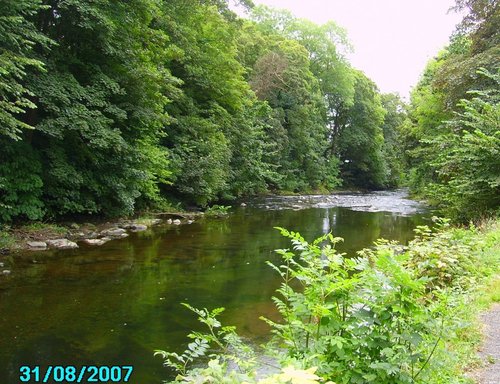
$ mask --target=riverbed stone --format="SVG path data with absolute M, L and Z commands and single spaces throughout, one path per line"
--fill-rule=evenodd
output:
M 174 219 L 172 223 L 175 225 L 180 225 L 181 223 L 182 222 L 178 219 Z
M 11 273 L 11 271 L 9 270 L 3 270 L 2 273 L 4 275 L 10 275 Z
M 50 240 L 45 241 L 49 248 L 64 249 L 71 249 L 78 248 L 78 246 L 76 243 L 64 238 L 60 239 L 56 239 Z
M 247 204 L 243 202 L 239 205 L 242 207 L 246 207 L 247 205 Z
M 42 241 L 28 241 L 27 244 L 30 250 L 43 250 L 47 249 L 47 243 Z
M 126 230 L 122 228 L 118 228 L 114 227 L 116 228 L 111 228 L 107 230 L 101 232 L 101 234 L 107 236 L 115 238 L 121 238 L 125 236 L 121 236 L 125 234 L 126 234 Z
M 102 245 L 111 239 L 109 238 L 108 238 L 109 240 L 105 239 L 107 238 L 102 238 L 100 239 L 84 239 L 83 242 L 84 243 L 88 245 L 93 245 L 98 246 Z
M 145 225 L 141 224 L 134 224 L 136 223 L 129 225 L 130 230 L 132 230 L 134 232 L 144 231 L 148 229 L 149 228 Z
M 168 223 L 166 224 L 170 224 L 169 225 L 173 223 L 173 220 L 172 219 L 168 219 L 166 222 Z

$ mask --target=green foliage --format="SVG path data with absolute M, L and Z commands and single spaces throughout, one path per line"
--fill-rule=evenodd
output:
M 382 105 L 386 112 L 382 128 L 384 138 L 383 153 L 383 157 L 388 170 L 386 186 L 390 187 L 396 187 L 400 185 L 402 181 L 404 164 L 403 160 L 401 131 L 407 119 L 406 107 L 405 103 L 401 100 L 397 94 L 382 94 L 381 99 Z
M 0 138 L 0 145 L 3 149 L 0 153 L 0 221 L 7 222 L 19 217 L 31 220 L 37 220 L 42 218 L 45 213 L 45 207 L 41 199 L 43 186 L 42 175 L 42 170 L 38 156 L 29 145 L 21 141 L 13 142 L 6 139 Z
M 319 25 L 264 7 L 254 7 L 251 20 L 238 19 L 225 0 L 191 2 L 184 0 L 83 1 L 79 0 L 5 1 L 0 6 L 0 132 L 2 144 L 10 148 L 2 154 L 4 160 L 0 172 L 0 188 L 8 192 L 0 196 L 0 221 L 51 218 L 78 214 L 127 215 L 174 200 L 201 206 L 267 191 L 290 191 L 331 190 L 341 185 L 341 169 L 346 183 L 372 188 L 385 186 L 388 172 L 383 156 L 394 156 L 394 139 L 385 149 L 383 134 L 395 131 L 380 129 L 383 114 L 377 90 L 366 80 L 351 67 L 343 55 L 349 48 L 345 31 L 332 22 Z M 21 147 L 27 152 L 27 161 L 16 159 Z M 366 154 L 348 165 L 342 162 L 359 154 Z M 25 182 L 12 180 L 12 174 L 23 174 Z M 248 10 L 253 7 L 252 1 L 240 1 Z M 391 171 L 391 184 L 397 171 Z
M 52 40 L 58 43 L 50 46 L 37 40 L 38 45 L 22 40 L 23 44 L 36 51 L 38 60 L 44 64 L 45 72 L 30 70 L 23 74 L 23 84 L 35 98 L 31 98 L 37 109 L 19 116 L 25 124 L 35 127 L 33 131 L 22 135 L 23 146 L 30 159 L 23 164 L 13 156 L 16 150 L 7 151 L 8 158 L 2 163 L 4 174 L 9 175 L 17 166 L 29 187 L 6 179 L 8 192 L 4 206 L 11 207 L 2 220 L 40 218 L 45 213 L 50 216 L 80 213 L 103 213 L 107 215 L 131 214 L 137 204 L 151 203 L 159 198 L 159 184 L 168 182 L 169 172 L 165 149 L 157 145 L 164 126 L 168 121 L 164 108 L 177 83 L 163 65 L 167 52 L 165 45 L 168 36 L 153 26 L 153 20 L 157 15 L 156 1 L 138 0 L 126 5 L 116 2 L 52 1 L 22 12 L 24 20 L 18 20 L 20 25 L 37 27 L 37 34 L 33 33 L 33 39 L 39 35 L 46 41 Z M 16 148 L 12 142 L 6 142 L 7 146 Z
M 214 205 L 210 207 L 208 207 L 205 211 L 205 216 L 208 217 L 223 217 L 228 215 L 228 212 L 231 207 L 231 206 L 218 205 Z
M 410 110 L 410 122 L 404 124 L 403 134 L 410 185 L 413 191 L 427 198 L 442 209 L 446 215 L 463 222 L 487 215 L 496 215 L 499 205 L 499 147 L 498 134 L 500 127 L 498 111 L 499 61 L 500 40 L 497 26 L 500 15 L 499 3 L 477 0 L 459 0 L 456 9 L 468 11 L 448 47 L 429 63 L 419 84 L 412 94 L 412 104 Z
M 427 187 L 426 192 L 432 199 L 440 204 L 452 217 L 464 221 L 470 218 L 476 218 L 486 214 L 494 214 L 500 205 L 500 164 L 499 160 L 500 146 L 500 120 L 499 97 L 500 73 L 493 74 L 483 70 L 481 74 L 494 80 L 498 86 L 488 91 L 481 91 L 473 92 L 474 97 L 469 100 L 464 99 L 460 104 L 461 110 L 456 113 L 454 118 L 446 123 L 447 132 L 423 141 L 431 148 L 439 148 L 439 152 L 434 154 L 429 165 L 435 174 L 433 183 Z
M 256 32 L 263 44 L 258 47 L 250 46 L 247 41 L 244 59 L 251 73 L 250 83 L 259 98 L 268 102 L 274 112 L 272 125 L 285 133 L 271 139 L 278 143 L 276 159 L 283 177 L 278 184 L 277 188 L 294 191 L 301 191 L 323 187 L 331 189 L 341 184 L 338 175 L 338 159 L 327 150 L 331 140 L 328 125 L 329 106 L 324 104 L 328 96 L 332 100 L 349 84 L 347 65 L 336 52 L 336 43 L 344 44 L 343 32 L 332 23 L 320 26 L 293 17 L 285 12 L 272 10 L 265 7 L 255 7 L 252 16 L 257 23 Z
M 356 76 L 354 100 L 352 107 L 347 110 L 346 125 L 339 137 L 339 144 L 340 158 L 343 162 L 341 169 L 342 178 L 346 184 L 372 189 L 385 187 L 387 183 L 388 171 L 383 152 L 384 146 L 383 125 L 386 112 L 382 106 L 381 100 L 374 83 L 361 72 L 357 72 Z
M 15 243 L 15 239 L 6 231 L 2 228 L 0 228 L 0 250 L 7 249 L 11 248 Z
M 254 376 L 262 377 L 258 359 L 241 372 L 222 357 L 212 356 L 208 367 L 190 369 L 174 382 L 208 382 L 247 383 L 316 382 L 303 380 L 332 380 L 338 383 L 357 382 L 396 383 L 400 382 L 440 384 L 470 382 L 462 373 L 475 353 L 475 346 L 480 340 L 474 322 L 479 307 L 475 300 L 482 292 L 476 290 L 485 283 L 485 277 L 497 275 L 500 258 L 498 223 L 487 223 L 481 228 L 451 228 L 447 219 L 434 218 L 435 228 L 421 227 L 416 229 L 417 236 L 407 247 L 379 239 L 374 247 L 361 251 L 358 258 L 350 259 L 335 251 L 335 246 L 341 239 L 328 234 L 308 244 L 299 234 L 280 229 L 281 233 L 291 240 L 293 250 L 277 250 L 283 259 L 279 265 L 269 264 L 282 277 L 283 282 L 274 301 L 283 318 L 277 322 L 267 321 L 273 328 L 275 338 L 269 347 L 280 362 L 281 372 L 258 380 Z M 197 312 L 202 322 L 220 326 L 207 309 Z M 286 372 L 294 372 L 296 379 L 285 379 Z M 491 302 L 495 296 L 489 295 Z
M 448 219 L 433 218 L 437 229 L 432 230 L 425 226 L 416 229 L 417 236 L 406 248 L 393 242 L 378 240 L 373 248 L 360 251 L 358 258 L 347 258 L 335 251 L 335 245 L 343 239 L 327 234 L 308 244 L 299 234 L 280 228 L 281 233 L 291 241 L 293 250 L 277 250 L 282 259 L 281 265 L 268 264 L 282 277 L 282 284 L 273 300 L 282 318 L 279 322 L 263 319 L 272 327 L 275 338 L 269 345 L 270 351 L 280 362 L 281 372 L 256 380 L 259 359 L 243 366 L 231 366 L 226 356 L 227 344 L 219 343 L 216 329 L 224 329 L 215 317 L 221 311 L 195 310 L 201 322 L 208 326 L 209 332 L 205 337 L 195 332 L 190 338 L 215 342 L 223 352 L 212 355 L 207 367 L 187 369 L 183 362 L 203 345 L 202 341 L 193 344 L 181 355 L 165 353 L 167 363 L 182 371 L 173 383 L 313 383 L 325 381 L 329 383 L 427 383 L 436 384 L 469 382 L 462 372 L 475 352 L 474 345 L 479 342 L 477 330 L 472 324 L 478 305 L 471 301 L 475 290 L 484 283 L 485 277 L 498 273 L 500 253 L 498 247 L 499 232 L 497 223 L 481 231 L 477 228 L 450 228 Z M 496 297 L 490 294 L 490 301 Z
M 449 220 L 440 219 L 435 217 L 433 219 L 439 231 L 434 233 L 428 226 L 420 226 L 415 229 L 416 238 L 409 243 L 410 264 L 420 277 L 426 277 L 426 289 L 430 292 L 449 287 L 464 289 L 469 288 L 475 283 L 474 276 L 481 275 L 480 270 L 482 263 L 475 259 L 474 249 L 476 245 L 473 241 L 478 232 L 474 227 L 470 230 L 459 230 L 449 231 Z
M 397 255 L 388 247 L 381 247 L 376 251 L 364 250 L 365 259 L 349 259 L 336 252 L 334 247 L 341 239 L 326 235 L 309 244 L 298 234 L 281 229 L 282 235 L 289 237 L 298 256 L 288 250 L 279 250 L 283 263 L 274 267 L 284 280 L 282 286 L 278 291 L 281 297 L 272 298 L 284 320 L 283 324 L 267 321 L 273 328 L 280 341 L 286 346 L 289 356 L 303 360 L 306 366 L 316 366 L 320 375 L 339 383 L 410 383 L 415 381 L 425 367 L 432 352 L 431 344 L 440 338 L 440 324 L 434 320 L 431 309 L 421 305 L 424 282 L 415 275 L 414 271 L 405 267 L 406 254 Z
M 172 368 L 181 373 L 174 382 L 199 382 L 200 378 L 194 380 L 201 373 L 204 377 L 203 381 L 213 379 L 213 376 L 219 377 L 226 372 L 226 364 L 230 362 L 240 368 L 244 373 L 255 365 L 254 356 L 252 349 L 243 343 L 239 336 L 235 333 L 235 327 L 231 326 L 223 326 L 217 318 L 224 310 L 224 308 L 217 308 L 211 311 L 207 309 L 198 309 L 194 308 L 188 304 L 183 303 L 184 306 L 193 312 L 198 315 L 198 320 L 205 325 L 208 331 L 207 333 L 197 332 L 190 333 L 188 337 L 193 340 L 181 354 L 159 350 L 155 351 L 155 355 L 161 355 L 164 359 L 164 365 Z M 209 364 L 208 371 L 204 372 L 198 370 L 190 371 L 190 364 L 197 359 L 206 355 L 211 345 L 216 346 L 217 352 L 209 355 L 213 359 Z M 225 381 L 228 383 L 235 381 Z M 222 361 L 223 366 L 219 365 Z M 245 375 L 240 377 L 249 377 Z
M 23 83 L 28 71 L 34 71 L 39 74 L 44 68 L 43 63 L 35 57 L 34 46 L 39 45 L 46 46 L 51 42 L 48 38 L 38 31 L 30 18 L 42 9 L 41 0 L 5 0 L 0 3 L 0 134 L 15 140 L 19 140 L 22 130 L 33 128 L 19 117 L 27 111 L 36 108 L 33 99 L 34 93 Z

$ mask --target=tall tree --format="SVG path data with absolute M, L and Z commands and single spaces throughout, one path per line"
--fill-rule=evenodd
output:
M 41 10 L 41 0 L 3 0 L 0 4 L 0 134 L 15 140 L 19 139 L 22 129 L 33 128 L 22 120 L 22 116 L 27 110 L 37 108 L 32 99 L 33 93 L 23 84 L 28 71 L 34 70 L 39 72 L 43 70 L 43 62 L 37 59 L 34 50 L 35 45 L 47 46 L 50 42 L 48 38 L 38 31 L 30 18 Z
M 402 181 L 403 170 L 404 162 L 403 164 L 402 141 L 400 135 L 401 130 L 405 123 L 407 118 L 407 106 L 401 99 L 398 94 L 382 94 L 381 97 L 382 106 L 385 111 L 384 121 L 382 127 L 384 139 L 383 153 L 383 157 L 388 170 L 386 186 L 391 187 L 397 187 Z
M 353 106 L 348 110 L 347 123 L 339 139 L 340 156 L 342 162 L 341 173 L 343 180 L 346 184 L 366 188 L 382 188 L 386 186 L 387 180 L 387 166 L 383 154 L 384 139 L 382 127 L 384 120 L 385 111 L 382 106 L 380 97 L 376 85 L 361 72 L 357 70 L 355 74 L 356 78 L 354 99 Z
M 27 16 L 45 36 L 57 43 L 49 50 L 42 46 L 37 47 L 37 54 L 47 70 L 42 74 L 30 72 L 25 75 L 25 86 L 37 97 L 32 100 L 38 108 L 23 116 L 23 121 L 36 129 L 23 135 L 23 147 L 28 147 L 36 164 L 22 170 L 36 169 L 37 181 L 30 184 L 30 199 L 24 198 L 34 206 L 42 206 L 49 216 L 80 213 L 101 213 L 112 215 L 132 213 L 138 201 L 158 199 L 158 182 L 166 181 L 168 170 L 165 151 L 156 144 L 163 128 L 169 119 L 163 110 L 168 101 L 167 96 L 175 91 L 176 81 L 163 66 L 167 53 L 166 44 L 168 37 L 154 26 L 158 9 L 154 0 L 135 0 L 125 4 L 119 1 L 93 1 L 57 0 L 48 2 L 35 14 Z M 26 193 L 26 186 L 12 179 L 12 169 L 17 165 L 16 152 L 10 154 L 0 176 L 8 180 L 10 196 L 17 196 L 18 200 L 3 203 L 11 207 L 7 214 L 19 215 L 15 207 L 22 206 L 21 197 Z

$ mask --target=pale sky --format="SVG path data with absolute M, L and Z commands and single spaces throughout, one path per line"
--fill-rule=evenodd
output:
M 353 66 L 365 72 L 371 79 L 375 81 L 383 93 L 397 92 L 406 99 L 410 90 L 417 82 L 428 60 L 436 55 L 446 44 L 457 23 L 461 20 L 461 16 L 452 11 L 447 13 L 448 9 L 455 4 L 454 0 L 257 0 L 253 2 L 257 4 L 263 4 L 277 8 L 289 9 L 295 16 L 308 19 L 319 24 L 332 20 L 347 30 L 349 39 L 355 51 L 347 56 Z

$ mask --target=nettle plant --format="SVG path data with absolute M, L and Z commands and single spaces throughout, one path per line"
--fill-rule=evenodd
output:
M 224 310 L 224 308 L 217 308 L 211 311 L 207 309 L 197 309 L 185 303 L 181 303 L 187 308 L 198 315 L 198 320 L 207 327 L 208 332 L 192 332 L 187 336 L 194 341 L 189 343 L 186 350 L 180 354 L 173 352 L 168 352 L 161 350 L 155 350 L 155 356 L 160 354 L 164 359 L 164 365 L 172 368 L 180 374 L 179 378 L 185 379 L 188 375 L 191 368 L 191 364 L 196 360 L 207 355 L 208 352 L 213 352 L 208 356 L 218 362 L 223 361 L 225 364 L 230 363 L 241 371 L 245 373 L 251 370 L 255 364 L 255 357 L 252 349 L 242 342 L 241 338 L 236 334 L 234 326 L 223 326 L 217 318 Z M 211 349 L 211 346 L 215 346 L 215 350 Z
M 302 361 L 304 365 L 318 367 L 318 374 L 324 378 L 340 383 L 415 383 L 427 367 L 434 351 L 441 338 L 443 324 L 435 320 L 433 314 L 434 308 L 422 305 L 426 279 L 417 277 L 415 271 L 405 266 L 409 257 L 407 253 L 396 253 L 397 248 L 386 242 L 379 242 L 375 248 L 361 251 L 359 258 L 348 258 L 336 251 L 334 246 L 343 239 L 328 234 L 308 244 L 299 234 L 279 228 L 282 234 L 290 239 L 293 245 L 293 251 L 279 250 L 282 260 L 282 265 L 270 265 L 283 277 L 282 286 L 278 289 L 279 297 L 272 298 L 284 320 L 279 323 L 265 319 L 274 328 L 276 348 L 286 348 L 288 356 Z
M 282 261 L 277 265 L 267 262 L 282 277 L 282 283 L 273 300 L 282 318 L 278 323 L 262 317 L 272 328 L 274 336 L 267 349 L 279 361 L 281 372 L 256 380 L 259 361 L 237 335 L 233 327 L 223 327 L 216 317 L 223 309 L 199 310 L 184 304 L 199 316 L 199 320 L 207 326 L 209 331 L 205 334 L 194 332 L 188 336 L 194 340 L 182 354 L 156 351 L 165 358 L 165 364 L 181 373 L 173 383 L 288 383 L 297 384 L 332 383 L 362 383 L 395 384 L 427 382 L 435 369 L 432 358 L 437 352 L 441 353 L 444 330 L 447 326 L 447 305 L 446 294 L 435 289 L 430 296 L 428 289 L 429 280 L 411 260 L 412 254 L 399 245 L 383 240 L 378 241 L 373 248 L 360 251 L 358 258 L 350 258 L 336 251 L 335 245 L 343 240 L 328 233 L 309 244 L 300 234 L 277 228 L 292 242 L 292 249 L 278 250 Z M 209 352 L 210 362 L 205 368 L 190 368 L 190 363 Z
M 222 326 L 217 317 L 225 308 L 217 308 L 211 311 L 205 309 L 196 309 L 187 304 L 182 304 L 198 315 L 198 320 L 207 326 L 208 333 L 192 332 L 187 336 L 193 340 L 181 354 L 159 350 L 155 351 L 155 355 L 161 355 L 164 359 L 164 365 L 172 368 L 180 374 L 170 383 L 215 384 L 307 384 L 336 384 L 330 381 L 327 382 L 315 374 L 316 368 L 302 369 L 290 364 L 282 368 L 278 372 L 270 374 L 262 378 L 257 378 L 257 362 L 252 348 L 242 342 L 241 338 L 236 334 L 234 326 Z M 205 367 L 191 367 L 192 363 L 203 357 L 208 357 L 209 360 Z M 215 349 L 210 348 L 215 345 Z
M 434 217 L 432 219 L 436 227 L 433 231 L 427 226 L 418 226 L 415 230 L 416 238 L 409 243 L 408 251 L 409 259 L 408 266 L 415 270 L 418 276 L 425 277 L 426 281 L 426 290 L 431 296 L 433 292 L 449 288 L 456 289 L 466 289 L 476 284 L 477 277 L 483 273 L 479 270 L 485 266 L 477 260 L 477 247 L 481 246 L 474 235 L 477 234 L 477 229 L 472 223 L 469 229 L 458 228 L 450 230 L 449 219 Z

